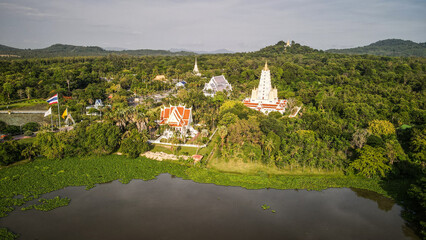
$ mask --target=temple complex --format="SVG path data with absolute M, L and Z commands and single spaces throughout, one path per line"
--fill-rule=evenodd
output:
M 214 97 L 216 93 L 216 92 L 223 91 L 221 92 L 225 91 L 229 92 L 232 91 L 232 87 L 223 75 L 219 75 L 221 76 L 215 76 L 210 79 L 209 83 L 206 83 L 203 90 L 204 95 L 207 96 Z
M 272 88 L 271 81 L 270 71 L 268 67 L 266 62 L 264 67 L 261 73 L 260 81 L 258 87 L 253 89 L 252 92 L 251 97 L 243 100 L 243 104 L 248 107 L 256 110 L 260 111 L 265 114 L 269 114 L 271 112 L 275 111 L 279 112 L 283 114 L 287 105 L 287 101 L 278 99 L 278 94 L 276 88 Z

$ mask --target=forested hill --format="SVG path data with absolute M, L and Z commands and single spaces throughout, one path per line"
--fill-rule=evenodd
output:
M 145 49 L 133 50 L 113 51 L 105 50 L 100 47 L 96 46 L 77 46 L 60 44 L 56 44 L 49 47 L 41 49 L 21 49 L 9 47 L 4 45 L 0 45 L 0 55 L 6 55 L 10 57 L 34 58 L 41 57 L 61 57 L 84 56 L 106 56 L 110 54 L 122 55 L 141 56 L 149 56 L 147 55 L 156 56 L 162 55 L 167 56 L 172 56 L 191 55 L 195 53 L 182 51 L 180 52 L 173 52 L 165 50 L 157 50 Z
M 389 39 L 385 40 L 382 40 L 371 44 L 367 46 L 345 49 L 330 49 L 326 52 L 336 53 L 349 54 L 366 54 L 382 56 L 411 56 L 426 57 L 426 42 L 422 43 L 416 43 L 412 41 L 408 40 L 394 39 Z
M 304 46 L 298 43 L 296 43 L 292 41 L 290 46 L 285 47 L 286 43 L 284 41 L 280 41 L 274 45 L 268 46 L 261 49 L 258 51 L 250 53 L 257 56 L 271 57 L 269 56 L 276 56 L 280 55 L 284 53 L 299 54 L 303 54 L 317 52 L 319 51 L 308 46 Z

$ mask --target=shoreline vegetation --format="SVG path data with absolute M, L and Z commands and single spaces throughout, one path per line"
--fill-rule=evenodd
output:
M 178 161 L 157 161 L 141 157 L 134 159 L 123 156 L 113 155 L 108 156 L 72 157 L 60 160 L 41 158 L 25 164 L 12 166 L 0 170 L 0 202 L 1 216 L 5 217 L 10 212 L 14 210 L 14 206 L 21 206 L 30 200 L 38 199 L 40 195 L 71 186 L 85 186 L 89 190 L 97 184 L 105 183 L 117 180 L 125 184 L 134 179 L 150 180 L 163 173 L 168 173 L 172 175 L 199 183 L 210 183 L 225 186 L 238 186 L 248 189 L 272 188 L 277 189 L 302 189 L 319 191 L 329 188 L 356 188 L 374 191 L 387 197 L 391 197 L 382 186 L 382 181 L 355 176 L 348 176 L 336 174 L 300 174 L 286 175 L 268 174 L 264 172 L 253 174 L 226 173 L 213 169 L 189 166 L 188 162 Z M 389 184 L 400 185 L 400 181 L 394 181 Z M 57 203 L 64 204 L 62 200 Z
M 106 183 L 117 180 L 125 185 L 134 179 L 150 180 L 155 179 L 159 174 L 167 173 L 180 178 L 200 183 L 214 184 L 224 186 L 236 186 L 248 189 L 258 189 L 269 188 L 287 190 L 311 190 L 320 191 L 330 188 L 354 188 L 372 191 L 388 198 L 393 198 L 386 188 L 397 189 L 408 183 L 405 181 L 395 180 L 386 182 L 382 180 L 365 178 L 366 177 L 344 175 L 340 173 L 316 173 L 318 174 L 296 172 L 289 174 L 271 174 L 261 171 L 249 173 L 234 173 L 224 172 L 211 168 L 205 168 L 198 164 L 194 166 L 188 161 L 157 161 L 143 157 L 133 158 L 117 155 L 108 155 L 104 156 L 70 157 L 63 159 L 56 159 L 38 158 L 31 162 L 19 163 L 0 169 L 0 216 L 5 217 L 12 211 L 35 209 L 45 211 L 68 205 L 72 199 L 57 196 L 51 199 L 39 198 L 44 194 L 72 186 L 85 186 L 88 191 L 97 184 Z M 5 228 L 0 228 L 0 235 L 6 239 L 16 239 L 18 235 Z M 27 202 L 38 200 L 39 204 L 34 204 L 24 207 Z

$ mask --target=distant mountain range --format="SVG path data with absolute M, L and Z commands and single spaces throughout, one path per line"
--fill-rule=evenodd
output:
M 21 57 L 25 58 L 40 57 L 62 57 L 85 56 L 104 56 L 111 55 L 148 56 L 183 56 L 199 54 L 212 54 L 235 53 L 226 49 L 220 49 L 213 51 L 190 51 L 186 49 L 154 50 L 148 49 L 130 50 L 116 47 L 106 49 L 96 46 L 77 46 L 61 44 L 56 44 L 49 47 L 41 49 L 21 49 L 0 45 L 0 57 Z M 416 43 L 408 40 L 394 39 L 388 39 L 373 43 L 367 46 L 345 49 L 330 49 L 325 51 L 330 53 L 351 54 L 366 54 L 384 56 L 411 56 L 426 57 L 426 43 Z M 263 56 L 278 55 L 286 52 L 292 54 L 305 54 L 318 52 L 318 50 L 292 42 L 291 47 L 285 48 L 285 42 L 281 41 L 274 45 L 266 47 L 251 53 L 252 54 Z
M 382 56 L 405 56 L 405 57 L 409 56 L 426 57 L 426 42 L 420 43 L 416 43 L 412 41 L 408 40 L 394 39 L 388 39 L 386 40 L 382 40 L 371 44 L 367 46 L 345 49 L 332 49 L 326 50 L 326 52 L 348 54 L 366 54 Z
M 56 44 L 49 47 L 41 49 L 21 49 L 10 47 L 4 45 L 0 45 L 0 57 L 22 57 L 26 58 L 37 57 L 61 57 L 84 56 L 106 56 L 112 54 L 120 55 L 141 56 L 148 56 L 146 55 L 154 56 L 163 55 L 176 56 L 189 55 L 193 55 L 196 53 L 185 51 L 181 51 L 173 52 L 165 50 L 153 50 L 149 49 L 129 50 L 118 50 L 118 48 L 115 50 L 106 50 L 100 47 L 96 46 L 77 46 L 61 44 Z
M 184 49 L 156 50 L 147 49 L 131 50 L 117 47 L 111 48 L 103 48 L 96 46 L 79 46 L 60 44 L 56 44 L 49 47 L 41 49 L 21 49 L 0 45 L 0 57 L 21 57 L 25 58 L 40 57 L 62 57 L 85 56 L 106 56 L 112 54 L 120 55 L 141 56 L 182 56 L 200 54 L 210 54 L 235 53 L 225 49 L 221 49 L 213 51 L 194 51 L 194 52 Z
M 212 51 L 193 51 L 185 49 L 179 49 L 173 48 L 168 51 L 175 52 L 182 52 L 180 51 L 189 52 L 193 52 L 199 54 L 222 54 L 231 53 L 235 53 L 235 52 L 225 49 L 220 49 Z

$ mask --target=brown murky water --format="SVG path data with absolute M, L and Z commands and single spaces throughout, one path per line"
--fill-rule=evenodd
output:
M 404 220 L 400 217 L 401 208 L 388 199 L 369 191 L 345 189 L 331 189 L 320 191 L 263 189 L 259 190 L 248 190 L 238 187 L 217 186 L 212 184 L 201 184 L 173 177 L 167 174 L 162 174 L 155 180 L 148 181 L 134 180 L 127 185 L 116 181 L 106 184 L 101 184 L 88 191 L 81 187 L 70 187 L 47 194 L 42 197 L 66 196 L 72 199 L 70 205 L 47 212 L 34 210 L 24 211 L 16 210 L 7 217 L 0 219 L 0 225 L 20 234 L 22 239 L 188 239 L 346 239 L 418 239 L 409 228 L 405 227 Z M 268 211 L 261 209 L 263 203 L 271 207 Z

